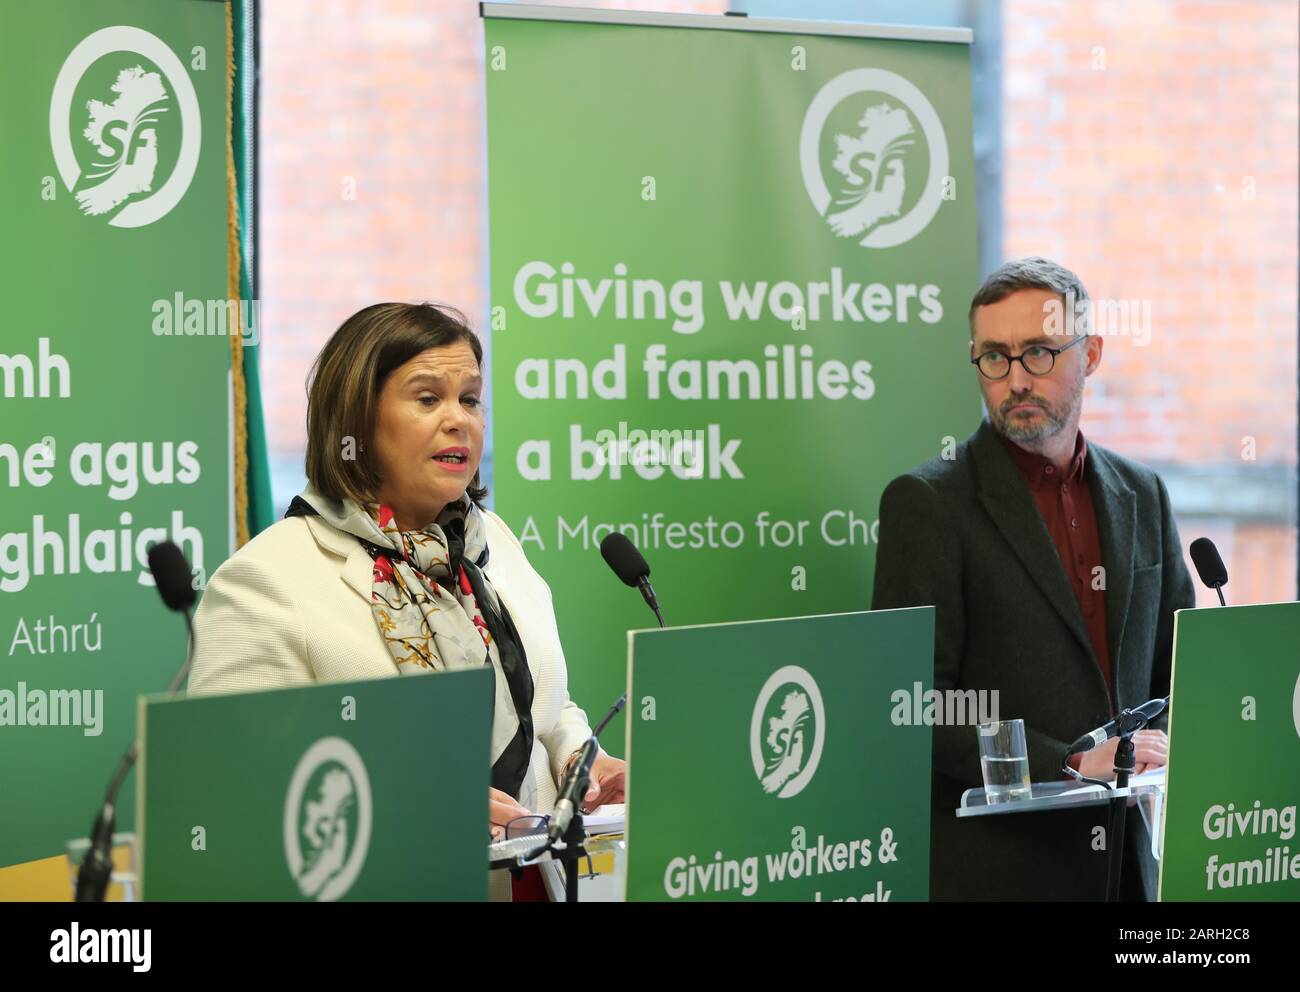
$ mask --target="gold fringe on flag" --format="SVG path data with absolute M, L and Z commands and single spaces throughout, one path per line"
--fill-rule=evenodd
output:
M 238 303 L 241 294 L 240 281 L 241 256 L 238 217 L 238 189 L 233 150 L 233 109 L 235 94 L 235 68 L 232 0 L 225 2 L 226 16 L 226 66 L 227 88 L 225 141 L 227 182 L 227 291 L 229 300 L 235 301 L 233 331 L 230 335 L 234 410 L 234 480 L 236 539 L 236 549 L 249 541 L 247 474 L 248 451 L 247 414 L 247 396 L 242 364 L 243 341 L 242 308 Z

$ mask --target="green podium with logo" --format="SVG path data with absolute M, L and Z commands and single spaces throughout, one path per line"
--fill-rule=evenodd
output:
M 927 689 L 933 680 L 934 610 L 918 608 L 629 632 L 627 843 L 626 900 L 722 900 L 895 901 L 928 899 L 931 727 L 896 723 L 896 693 Z
M 1170 743 L 1160 891 L 1161 901 L 1300 901 L 1300 840 L 1296 836 L 1296 815 L 1300 800 L 1300 603 L 1290 603 L 1183 610 L 1176 614 L 1169 733 Z
M 484 900 L 488 892 L 486 813 L 493 683 L 489 669 L 209 697 L 141 699 L 138 810 L 142 897 L 148 900 Z

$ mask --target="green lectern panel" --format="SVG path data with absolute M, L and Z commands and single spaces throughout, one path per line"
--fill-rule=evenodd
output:
M 145 899 L 354 900 L 423 899 L 478 900 L 487 896 L 486 797 L 490 771 L 489 740 L 493 688 L 491 671 L 482 670 L 201 698 L 140 700 L 142 889 Z

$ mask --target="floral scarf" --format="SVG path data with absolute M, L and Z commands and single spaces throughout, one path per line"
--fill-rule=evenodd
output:
M 522 801 L 521 791 L 536 789 L 528 774 L 534 734 L 531 713 L 534 688 L 524 648 L 507 609 L 482 570 L 489 555 L 481 509 L 467 497 L 448 505 L 433 523 L 418 531 L 400 531 L 388 506 L 326 499 L 309 486 L 291 505 L 285 516 L 317 516 L 337 529 L 357 538 L 373 560 L 372 611 L 380 634 L 401 674 L 417 674 L 490 665 L 495 675 L 491 785 Z

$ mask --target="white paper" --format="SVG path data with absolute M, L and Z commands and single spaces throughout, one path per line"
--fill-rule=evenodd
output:
M 590 814 L 583 814 L 583 821 L 587 835 L 594 835 L 623 832 L 625 828 L 625 805 L 621 803 L 603 805 Z

